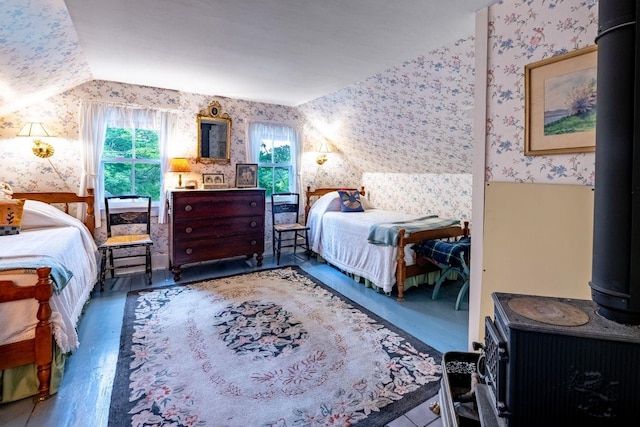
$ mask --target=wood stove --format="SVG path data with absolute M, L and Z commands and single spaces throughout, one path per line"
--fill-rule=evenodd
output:
M 501 418 L 501 424 L 518 427 L 546 425 L 617 426 L 637 417 L 640 394 L 640 327 L 624 325 L 604 318 L 597 313 L 598 307 L 593 301 L 499 293 L 494 293 L 494 319 L 485 318 L 485 343 L 477 346 L 483 350 L 477 368 L 493 403 L 494 414 L 489 416 Z

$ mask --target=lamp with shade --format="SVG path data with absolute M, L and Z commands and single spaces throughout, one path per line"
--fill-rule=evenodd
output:
M 320 146 L 318 150 L 319 155 L 316 159 L 317 164 L 319 165 L 323 165 L 328 159 L 327 154 L 331 152 L 330 148 L 329 147 L 328 142 L 324 141 Z
M 54 153 L 54 149 L 49 143 L 45 142 L 38 138 L 51 136 L 41 123 L 37 122 L 29 122 L 18 132 L 17 136 L 24 137 L 36 137 L 33 141 L 34 145 L 32 148 L 33 153 L 40 158 L 50 158 Z
M 178 173 L 178 186 L 175 188 L 184 188 L 182 185 L 182 173 L 187 172 L 192 172 L 187 158 L 172 158 L 170 162 L 169 172 Z
M 18 133 L 17 136 L 22 137 L 34 137 L 32 151 L 34 155 L 47 160 L 52 168 L 64 184 L 68 191 L 72 191 L 67 184 L 66 181 L 60 172 L 50 159 L 53 155 L 55 151 L 52 145 L 38 138 L 50 137 L 52 136 L 44 127 L 42 123 L 36 122 L 27 122 Z

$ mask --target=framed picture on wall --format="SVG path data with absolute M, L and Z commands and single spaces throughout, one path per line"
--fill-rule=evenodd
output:
M 238 163 L 236 166 L 236 187 L 241 188 L 250 188 L 257 187 L 257 173 L 258 165 L 254 164 Z
M 530 64 L 525 66 L 525 155 L 531 156 L 595 151 L 596 94 L 597 84 L 597 46 L 592 46 Z

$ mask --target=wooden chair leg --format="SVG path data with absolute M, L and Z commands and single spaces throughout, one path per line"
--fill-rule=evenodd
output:
M 112 249 L 108 249 L 109 261 L 110 270 L 111 274 L 111 278 L 114 278 L 115 276 L 115 271 L 113 255 L 113 251 Z
M 101 264 L 99 281 L 100 283 L 100 292 L 104 291 L 104 284 L 106 272 L 106 262 L 107 252 L 105 248 L 101 249 Z
M 152 283 L 152 274 L 151 253 L 151 248 L 150 246 L 146 246 L 146 265 L 145 269 L 147 274 L 148 282 L 149 285 L 153 284 Z

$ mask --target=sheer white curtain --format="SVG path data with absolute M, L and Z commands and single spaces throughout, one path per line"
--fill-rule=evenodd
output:
M 300 193 L 302 187 L 300 171 L 302 162 L 303 142 L 303 137 L 302 128 L 295 126 L 256 122 L 249 123 L 248 132 L 249 134 L 246 140 L 247 163 L 258 163 L 261 139 L 274 140 L 289 140 L 291 143 L 291 152 L 294 168 L 294 176 L 292 192 Z
M 161 174 L 162 178 L 168 167 L 168 151 L 169 141 L 174 139 L 177 125 L 177 114 L 173 112 L 122 106 L 93 102 L 83 102 L 80 107 L 79 122 L 79 130 L 81 146 L 82 176 L 81 174 L 80 194 L 85 196 L 87 188 L 94 188 L 95 199 L 96 227 L 101 227 L 100 208 L 100 202 L 104 197 L 104 190 L 102 182 L 99 178 L 103 145 L 107 127 L 135 127 L 141 129 L 154 129 L 158 131 L 159 145 L 161 161 Z M 163 180 L 161 190 L 159 212 L 159 222 L 164 224 L 166 215 L 165 208 L 166 193 Z

